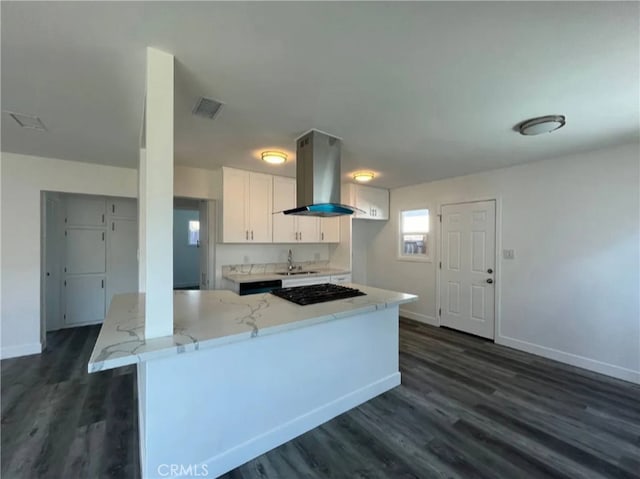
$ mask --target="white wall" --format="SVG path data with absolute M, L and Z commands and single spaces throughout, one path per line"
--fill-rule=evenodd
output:
M 41 347 L 40 339 L 41 219 L 41 191 L 52 191 L 128 197 L 137 197 L 137 170 L 13 154 L 2 152 L 0 161 L 2 230 L 1 273 L 1 354 L 3 358 L 39 352 Z
M 173 287 L 182 287 L 198 285 L 200 281 L 200 251 L 197 246 L 188 244 L 188 227 L 189 221 L 199 221 L 199 210 L 178 209 L 174 209 L 173 220 Z
M 515 249 L 515 260 L 497 260 L 499 308 L 496 342 L 625 379 L 640 382 L 640 303 L 639 144 L 624 146 L 391 190 L 391 219 L 378 234 L 371 237 L 367 253 L 367 276 L 369 284 L 419 294 L 420 301 L 406 306 L 404 315 L 436 324 L 436 257 L 432 263 L 413 263 L 396 261 L 397 219 L 400 210 L 419 206 L 427 207 L 432 211 L 432 232 L 436 231 L 435 214 L 440 204 L 485 198 L 497 198 L 501 232 L 497 239 L 501 249 Z

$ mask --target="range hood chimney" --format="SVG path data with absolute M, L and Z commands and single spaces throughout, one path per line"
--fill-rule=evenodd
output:
M 312 130 L 297 139 L 296 155 L 297 171 L 296 181 L 297 187 L 297 208 L 284 211 L 284 214 L 327 217 L 353 214 L 357 209 L 340 203 L 341 190 L 341 140 L 317 130 Z

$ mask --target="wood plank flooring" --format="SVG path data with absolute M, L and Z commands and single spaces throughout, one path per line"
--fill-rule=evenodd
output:
M 402 319 L 400 333 L 402 385 L 267 453 L 225 475 L 224 479 L 337 478 L 589 478 L 640 478 L 640 386 L 635 385 L 500 346 L 484 340 L 442 328 L 435 328 Z M 2 478 L 139 478 L 135 370 L 128 368 L 88 375 L 85 366 L 99 330 L 94 326 L 56 332 L 48 335 L 49 346 L 43 355 L 2 361 Z

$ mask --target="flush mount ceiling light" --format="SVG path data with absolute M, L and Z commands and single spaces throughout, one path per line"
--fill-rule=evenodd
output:
M 284 153 L 276 151 L 266 151 L 261 153 L 262 160 L 270 164 L 281 164 L 285 163 L 287 159 L 287 155 Z
M 550 115 L 539 117 L 526 120 L 518 124 L 515 128 L 520 134 L 529 136 L 552 132 L 561 128 L 566 124 L 566 119 L 564 115 Z
M 31 129 L 46 131 L 46 128 L 42 121 L 38 117 L 34 116 L 26 115 L 8 111 L 5 112 L 14 119 L 21 127 Z
M 373 172 L 367 171 L 360 171 L 362 172 L 357 172 L 353 174 L 353 179 L 358 182 L 367 182 L 371 181 L 374 177 L 375 176 Z

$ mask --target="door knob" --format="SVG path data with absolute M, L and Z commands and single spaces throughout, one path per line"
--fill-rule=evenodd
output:
M 493 282 L 493 279 L 489 278 L 485 281 L 490 284 L 494 283 Z
M 490 267 L 487 271 L 488 274 L 492 274 L 493 272 L 493 271 Z

